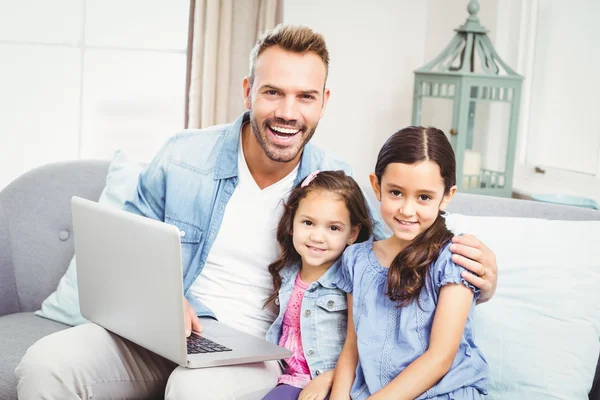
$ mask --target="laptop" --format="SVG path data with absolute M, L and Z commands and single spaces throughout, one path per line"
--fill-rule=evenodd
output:
M 248 363 L 287 358 L 292 355 L 289 350 L 225 325 L 209 317 L 200 318 L 203 328 L 201 333 L 193 332 L 190 338 L 185 337 L 183 290 L 180 239 L 180 231 L 175 226 L 74 196 L 71 201 L 80 306 L 81 312 L 84 317 L 108 330 L 184 367 L 199 368 Z

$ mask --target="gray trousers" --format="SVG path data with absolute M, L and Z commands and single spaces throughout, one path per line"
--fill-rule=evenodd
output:
M 178 399 L 232 399 L 260 399 L 274 387 L 278 378 L 282 373 L 278 363 L 274 361 L 232 366 L 198 369 L 183 368 L 94 324 L 86 324 L 49 335 L 41 339 L 29 348 L 16 370 L 19 400 L 50 399 L 150 399 L 155 398 Z

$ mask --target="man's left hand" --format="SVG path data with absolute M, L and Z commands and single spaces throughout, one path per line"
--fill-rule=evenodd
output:
M 453 254 L 452 259 L 455 263 L 462 266 L 473 273 L 469 273 L 463 270 L 462 277 L 467 281 L 481 290 L 477 303 L 481 304 L 491 299 L 496 291 L 497 283 L 497 275 L 498 269 L 495 254 L 484 244 L 473 235 L 463 234 L 464 235 L 452 237 L 453 244 L 449 247 Z

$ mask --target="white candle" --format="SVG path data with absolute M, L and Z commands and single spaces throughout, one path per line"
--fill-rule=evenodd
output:
M 481 168 L 481 153 L 470 150 L 465 150 L 464 154 L 463 175 L 463 188 L 477 187 L 479 182 L 479 176 Z M 468 175 L 475 175 L 469 179 Z

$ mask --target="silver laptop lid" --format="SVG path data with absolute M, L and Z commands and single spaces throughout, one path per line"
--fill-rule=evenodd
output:
M 186 364 L 187 356 L 184 322 L 184 314 L 180 238 L 179 230 L 174 226 L 73 196 L 72 201 L 73 227 L 81 314 L 87 319 L 182 366 Z

